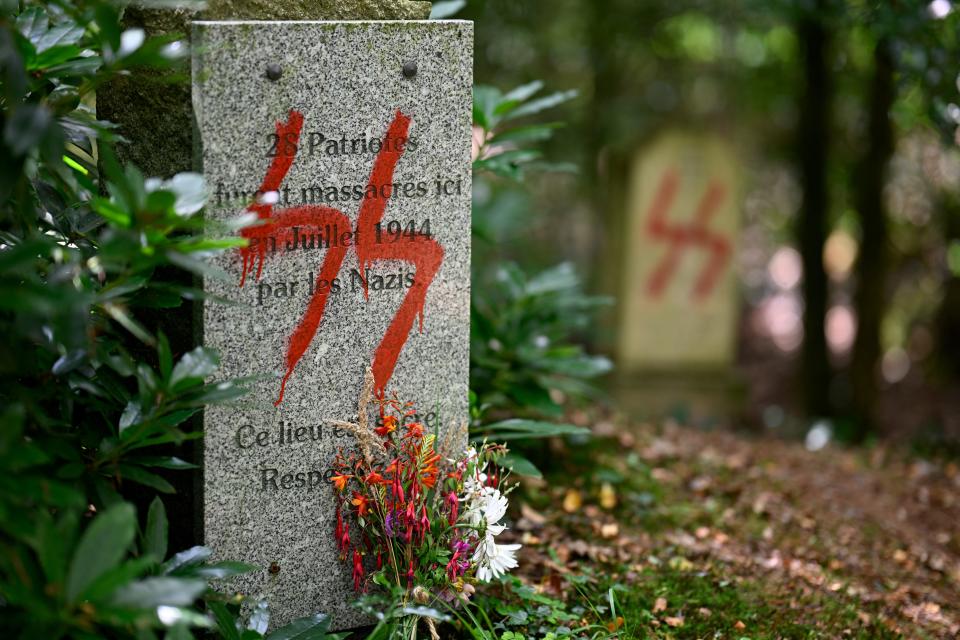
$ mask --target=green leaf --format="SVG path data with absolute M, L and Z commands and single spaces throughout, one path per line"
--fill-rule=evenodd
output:
M 134 506 L 128 503 L 121 503 L 95 517 L 84 533 L 74 553 L 67 579 L 66 594 L 68 602 L 77 602 L 83 595 L 86 588 L 99 576 L 119 564 L 133 540 L 136 532 L 136 518 Z
M 28 65 L 28 69 L 32 71 L 45 69 L 59 65 L 79 56 L 82 52 L 81 47 L 70 45 L 64 46 L 56 46 L 48 49 L 34 57 Z
M 130 584 L 117 590 L 111 601 L 111 605 L 123 608 L 150 608 L 160 606 L 187 606 L 192 604 L 207 588 L 206 582 L 202 580 L 166 577 L 151 577 Z
M 158 339 L 158 344 L 157 348 L 160 374 L 162 379 L 166 382 L 170 378 L 173 365 L 171 349 L 168 340 L 163 332 L 159 332 Z
M 493 440 L 512 440 L 530 438 L 541 438 L 574 435 L 586 435 L 591 433 L 589 429 L 569 424 L 556 423 L 522 419 L 510 419 L 483 426 L 479 428 L 486 437 Z M 473 440 L 484 439 L 480 436 L 475 436 Z
M 529 460 L 525 457 L 513 452 L 509 452 L 497 460 L 497 464 L 506 468 L 519 475 L 539 479 L 543 477 L 539 469 Z
M 497 88 L 481 85 L 475 85 L 473 91 L 473 117 L 474 123 L 487 131 L 493 129 L 496 125 L 498 120 L 495 116 L 494 111 L 502 98 L 501 92 Z
M 195 640 L 187 624 L 182 622 L 178 622 L 169 628 L 164 636 L 164 640 Z
M 46 12 L 39 7 L 31 7 L 18 15 L 16 19 L 16 26 L 18 31 L 28 40 L 32 43 L 38 41 L 43 34 L 47 31 L 49 21 Z
M 182 356 L 174 368 L 170 379 L 172 388 L 177 389 L 185 382 L 184 386 L 193 386 L 189 383 L 197 384 L 216 371 L 219 361 L 218 354 L 214 350 L 198 347 Z
M 571 91 L 559 92 L 525 103 L 510 111 L 509 114 L 510 118 L 519 118 L 524 116 L 531 115 L 556 106 L 557 106 L 574 98 L 578 95 L 576 90 L 569 90 Z
M 166 254 L 167 259 L 176 266 L 201 276 L 225 281 L 230 279 L 229 273 L 209 263 L 186 254 L 175 251 L 167 251 Z
M 130 400 L 122 413 L 118 425 L 119 433 L 122 433 L 131 426 L 140 422 L 142 416 L 139 402 L 135 400 Z
M 168 523 L 164 504 L 158 495 L 152 501 L 148 511 L 146 527 L 144 534 L 144 549 L 145 553 L 153 555 L 159 563 L 166 557 L 168 542 Z
M 158 475 L 131 464 L 120 464 L 118 468 L 118 474 L 122 480 L 127 480 L 150 487 L 163 493 L 172 494 L 176 492 L 174 487 L 166 480 Z
M 45 106 L 32 104 L 22 104 L 12 110 L 12 114 L 8 113 L 4 131 L 4 139 L 7 145 L 15 155 L 24 155 L 33 148 L 39 145 L 51 130 L 54 125 L 54 119 L 50 111 Z
M 176 554 L 162 566 L 161 572 L 166 575 L 172 574 L 177 571 L 184 568 L 204 561 L 211 556 L 212 552 L 209 548 L 202 546 L 195 546 L 191 548 Z
M 144 574 L 157 564 L 152 556 L 139 557 L 127 561 L 99 576 L 85 591 L 84 599 L 93 602 L 99 602 L 109 597 L 119 588 L 130 583 Z
M 603 356 L 584 356 L 559 358 L 554 361 L 548 358 L 541 361 L 542 365 L 551 372 L 572 377 L 587 378 L 595 377 L 607 373 L 613 369 L 613 363 L 607 358 Z
M 173 207 L 176 214 L 183 216 L 189 216 L 201 210 L 205 204 L 208 195 L 204 178 L 201 174 L 189 172 L 183 172 L 166 181 L 160 181 L 155 179 L 147 181 L 146 186 L 148 191 L 162 190 L 169 192 L 175 196 L 175 201 Z
M 433 3 L 430 15 L 430 19 L 435 20 L 447 18 L 459 12 L 466 4 L 466 0 L 444 0 Z
M 498 132 L 492 139 L 488 141 L 488 144 L 496 144 L 506 142 L 537 142 L 546 140 L 552 137 L 554 131 L 564 126 L 562 123 L 545 123 L 513 128 L 502 132 Z
M 34 42 L 38 54 L 47 50 L 56 47 L 75 44 L 82 38 L 85 31 L 84 28 L 72 23 L 53 26 Z
M 573 289 L 579 286 L 580 279 L 571 263 L 565 262 L 539 273 L 528 282 L 525 288 L 525 293 L 529 295 L 540 295 Z
M 262 635 L 266 633 L 268 628 L 270 615 L 267 601 L 264 599 L 260 599 L 253 608 L 247 625 L 247 629 L 252 630 Z
M 174 470 L 187 470 L 200 468 L 199 466 L 183 460 L 175 456 L 145 456 L 136 458 L 128 458 L 129 462 L 144 466 L 156 467 Z
M 133 317 L 126 309 L 111 302 L 108 302 L 102 307 L 111 317 L 132 334 L 146 344 L 153 346 L 155 343 L 153 336 L 149 334 L 143 326 L 137 321 Z
M 443 622 L 451 620 L 449 616 L 433 608 L 424 606 L 406 606 L 399 609 L 397 613 L 401 615 L 414 615 L 420 617 L 429 618 Z
M 125 228 L 130 226 L 132 220 L 130 214 L 120 205 L 108 199 L 97 197 L 92 200 L 92 206 L 94 211 L 111 223 Z
M 48 510 L 39 510 L 35 538 L 29 542 L 36 551 L 38 558 L 46 576 L 48 584 L 63 583 L 65 576 L 71 548 L 76 541 L 78 522 L 77 512 L 73 510 L 67 510 L 56 522 Z
M 217 602 L 209 602 L 208 607 L 213 614 L 220 634 L 227 640 L 240 640 L 240 632 L 238 628 L 238 622 L 234 616 L 227 608 L 224 604 Z
M 527 84 L 519 86 L 509 92 L 504 96 L 502 104 L 510 102 L 520 103 L 526 101 L 543 88 L 544 83 L 538 79 Z
M 325 640 L 330 622 L 330 617 L 324 614 L 317 614 L 298 619 L 283 627 L 274 631 L 266 636 L 267 640 Z
M 193 564 L 179 569 L 176 573 L 177 576 L 202 578 L 207 580 L 224 579 L 258 570 L 257 566 L 235 561 L 223 561 L 218 563 L 208 564 Z

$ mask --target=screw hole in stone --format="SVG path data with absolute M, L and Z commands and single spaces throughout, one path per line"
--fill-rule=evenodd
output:
M 279 80 L 282 75 L 283 71 L 279 64 L 273 63 L 269 63 L 266 68 L 266 77 L 270 80 L 275 82 L 275 81 Z
M 416 61 L 407 61 L 403 66 L 402 70 L 404 77 L 408 78 L 412 78 L 416 75 L 418 70 Z

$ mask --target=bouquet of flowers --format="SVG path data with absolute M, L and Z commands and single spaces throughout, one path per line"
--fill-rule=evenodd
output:
M 378 399 L 380 418 L 377 426 L 368 425 L 366 417 L 371 385 L 369 378 L 361 398 L 358 424 L 334 423 L 353 431 L 358 443 L 356 450 L 336 454 L 331 481 L 336 495 L 336 538 L 341 560 L 351 563 L 355 589 L 364 593 L 373 582 L 403 595 L 403 601 L 443 609 L 455 608 L 468 601 L 476 583 L 495 579 L 517 566 L 516 554 L 520 544 L 499 544 L 496 539 L 506 528 L 502 521 L 508 505 L 507 473 L 496 466 L 497 459 L 507 452 L 502 445 L 485 444 L 451 456 L 445 449 L 460 438 L 451 433 L 442 444 L 415 419 L 416 413 L 411 403 L 402 403 L 395 397 Z

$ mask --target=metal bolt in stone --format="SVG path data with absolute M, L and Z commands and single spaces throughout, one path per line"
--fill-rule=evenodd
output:
M 279 80 L 282 75 L 283 71 L 279 64 L 273 63 L 269 63 L 266 68 L 266 77 L 270 80 L 275 82 L 275 81 Z
M 277 574 L 280 570 L 280 565 L 276 562 L 272 562 L 269 567 L 269 573 L 273 574 Z
M 402 70 L 403 74 L 406 78 L 410 78 L 414 77 L 417 73 L 417 63 L 414 61 L 407 61 L 403 66 Z

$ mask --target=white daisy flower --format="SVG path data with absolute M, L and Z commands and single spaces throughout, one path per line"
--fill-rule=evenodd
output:
M 485 582 L 498 578 L 517 566 L 516 552 L 521 548 L 521 544 L 510 544 L 500 545 L 495 543 L 495 535 L 489 530 L 485 537 L 480 541 L 472 559 L 477 566 L 476 575 L 479 580 Z

